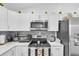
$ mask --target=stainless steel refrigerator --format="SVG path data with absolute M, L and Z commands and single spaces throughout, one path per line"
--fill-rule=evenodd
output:
M 69 22 L 69 55 L 72 56 L 79 56 L 79 17 L 74 17 L 70 19 Z
M 63 53 L 64 51 L 64 56 L 69 56 L 69 20 L 60 20 L 59 23 L 59 27 L 58 36 L 57 34 L 58 38 L 62 41 L 60 42 L 64 45 L 64 49 Z

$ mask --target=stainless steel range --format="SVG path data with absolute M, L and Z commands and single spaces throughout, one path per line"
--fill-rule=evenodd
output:
M 32 38 L 32 40 L 28 46 L 28 55 L 31 56 L 50 56 L 51 55 L 50 51 L 51 53 L 51 45 L 48 43 L 46 38 Z

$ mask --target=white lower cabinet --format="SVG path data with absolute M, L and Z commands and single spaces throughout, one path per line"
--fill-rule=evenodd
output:
M 28 45 L 18 45 L 8 50 L 1 55 L 2 56 L 28 56 Z M 51 56 L 63 56 L 64 50 L 63 48 L 65 47 L 62 45 L 61 46 L 51 45 Z M 34 51 L 33 49 L 35 49 L 35 48 L 32 49 L 32 57 L 34 55 Z M 44 50 L 47 51 L 47 50 L 48 49 Z M 46 52 L 46 54 L 47 54 L 47 53 Z
M 21 20 L 19 20 L 19 14 L 16 12 L 9 10 L 8 11 L 8 23 L 9 29 L 7 30 L 12 31 L 19 31 L 21 26 Z
M 63 46 L 51 46 L 51 56 L 63 56 Z
M 6 52 L 1 55 L 3 56 L 14 56 L 14 51 L 15 51 L 13 47 L 12 49 L 11 49 Z
M 48 26 L 48 31 L 58 31 L 58 24 L 59 16 L 57 14 L 53 13 L 49 15 Z
M 30 31 L 30 18 L 32 17 L 28 18 L 27 14 L 23 13 L 20 14 L 14 11 L 8 10 L 8 21 L 9 31 Z
M 28 56 L 28 47 L 26 46 L 17 46 L 15 52 L 15 56 Z
M 15 50 L 15 54 L 13 55 L 17 56 L 21 56 L 21 52 L 22 52 L 20 48 L 22 48 L 17 46 Z
M 2 56 L 28 56 L 28 47 L 25 45 L 21 45 L 23 46 L 16 46 L 10 49 L 1 55 Z
M 12 56 L 12 51 L 7 51 L 6 53 L 2 54 L 2 56 Z

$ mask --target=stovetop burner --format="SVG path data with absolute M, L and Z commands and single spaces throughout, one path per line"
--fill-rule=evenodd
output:
M 28 46 L 29 47 L 50 47 L 52 46 L 48 43 L 46 38 L 33 38 L 31 42 Z M 38 42 L 39 40 L 39 44 Z

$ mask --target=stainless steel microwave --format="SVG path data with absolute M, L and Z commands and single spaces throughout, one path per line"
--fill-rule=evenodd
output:
M 48 21 L 46 20 L 44 21 L 40 20 L 42 21 L 38 20 L 36 21 L 32 21 L 31 24 L 31 28 L 30 26 L 31 30 L 47 30 L 48 28 Z

